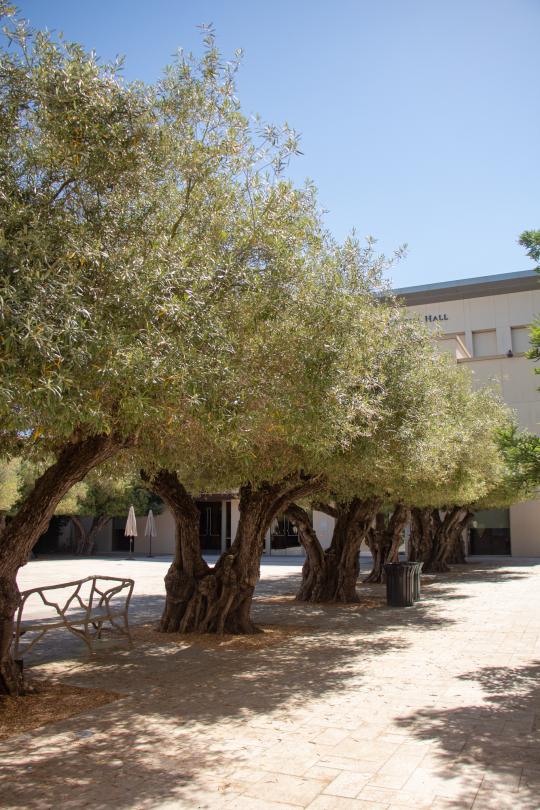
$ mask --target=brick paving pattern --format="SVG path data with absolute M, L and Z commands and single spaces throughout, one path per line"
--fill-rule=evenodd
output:
M 360 586 L 364 605 L 335 607 L 300 605 L 277 596 L 294 594 L 300 567 L 291 560 L 264 566 L 254 612 L 259 621 L 299 625 L 306 631 L 262 649 L 145 643 L 132 650 L 106 645 L 90 658 L 79 643 L 62 633 L 29 659 L 28 666 L 35 674 L 61 677 L 65 682 L 119 691 L 125 696 L 116 702 L 0 743 L 0 806 L 7 808 L 234 808 L 250 810 L 374 810 L 466 808 L 477 810 L 534 810 L 540 803 L 540 560 L 482 561 L 437 578 L 426 578 L 425 598 L 412 609 L 387 608 L 381 586 Z M 166 561 L 59 560 L 32 562 L 22 570 L 21 587 L 62 581 L 94 572 L 135 576 L 137 583 L 133 608 L 135 621 L 159 616 Z

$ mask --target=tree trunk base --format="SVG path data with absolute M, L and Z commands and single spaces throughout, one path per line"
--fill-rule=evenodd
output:
M 296 594 L 295 601 L 307 603 L 320 604 L 355 604 L 361 601 L 357 593 L 352 594 L 322 590 L 306 595 Z
M 304 529 L 300 532 L 300 540 L 309 552 L 302 573 L 302 583 L 296 598 L 298 602 L 352 604 L 361 602 L 356 589 L 360 568 L 359 554 L 362 542 L 366 536 L 378 505 L 377 501 L 362 501 L 355 499 L 350 502 L 334 508 L 327 514 L 332 514 L 336 521 L 330 548 L 323 551 L 314 533 L 312 541 L 308 542 Z M 298 525 L 302 525 L 297 514 L 296 519 Z
M 339 581 L 344 579 L 339 576 L 339 570 L 333 570 L 329 560 L 325 560 L 324 566 L 315 571 L 311 565 L 309 573 L 303 576 L 303 580 L 294 601 L 309 603 L 336 603 L 347 604 L 360 602 L 355 583 Z
M 23 675 L 22 668 L 12 658 L 8 658 L 0 662 L 0 695 L 21 696 L 25 694 Z
M 450 566 L 446 562 L 438 560 L 434 560 L 424 563 L 422 573 L 446 573 L 451 571 Z
M 378 570 L 372 572 L 362 581 L 367 584 L 368 583 L 383 584 L 386 580 L 386 576 L 383 568 L 379 568 Z
M 166 577 L 166 603 L 160 625 L 160 631 L 166 633 L 243 634 L 254 634 L 260 631 L 250 618 L 250 610 L 254 588 L 240 585 L 232 569 L 232 560 L 226 570 L 220 569 L 208 573 L 198 578 L 187 574 L 173 564 Z
M 0 577 L 0 694 L 15 696 L 24 694 L 24 685 L 22 669 L 12 657 L 12 646 L 15 628 L 14 616 L 18 607 L 20 596 L 16 581 L 16 571 L 9 577 Z

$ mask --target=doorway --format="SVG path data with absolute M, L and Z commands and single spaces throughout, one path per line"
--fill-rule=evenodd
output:
M 221 552 L 221 533 L 222 505 L 221 501 L 197 501 L 196 504 L 200 514 L 199 534 L 201 549 L 202 551 Z
M 297 528 L 293 524 L 286 516 L 282 516 L 275 520 L 272 526 L 270 539 L 271 539 L 270 549 L 272 553 L 281 554 L 298 553 L 300 545 Z

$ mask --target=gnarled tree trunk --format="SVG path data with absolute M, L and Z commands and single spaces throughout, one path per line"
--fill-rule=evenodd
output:
M 403 532 L 409 519 L 410 510 L 402 504 L 397 504 L 390 515 L 378 512 L 374 524 L 367 533 L 367 542 L 372 554 L 373 560 L 372 569 L 365 582 L 381 583 L 385 581 L 385 574 L 384 565 L 398 561 L 399 548 L 403 540 Z
M 450 548 L 447 557 L 447 563 L 451 565 L 456 564 L 466 564 L 465 552 L 462 537 L 462 529 L 460 529 L 454 533 L 454 536 L 450 544 Z
M 412 562 L 427 562 L 431 556 L 433 541 L 433 520 L 431 508 L 419 508 L 415 507 L 411 509 L 411 527 L 408 546 L 408 559 Z
M 350 502 L 339 504 L 335 507 L 318 504 L 318 508 L 336 519 L 331 545 L 324 552 L 313 530 L 309 539 L 302 533 L 300 522 L 296 523 L 297 510 L 288 513 L 291 519 L 298 527 L 300 540 L 306 549 L 306 560 L 303 569 L 301 586 L 296 598 L 300 601 L 350 603 L 359 601 L 356 588 L 359 572 L 359 554 L 362 541 L 364 540 L 374 518 L 379 504 L 375 499 L 364 500 L 354 499 Z
M 475 514 L 469 510 L 465 510 L 462 520 L 456 523 L 450 545 L 450 550 L 448 555 L 447 562 L 451 564 L 465 564 L 466 560 L 465 549 L 463 539 L 463 532 L 467 530 Z
M 468 511 L 466 507 L 456 506 L 446 511 L 445 518 L 441 518 L 438 508 L 432 511 L 432 518 L 434 527 L 432 548 L 430 556 L 424 565 L 424 571 L 433 573 L 450 571 L 448 561 L 457 538 L 461 534 L 463 522 L 465 521 Z
M 200 552 L 198 511 L 193 500 L 180 483 L 175 473 L 161 470 L 148 484 L 171 508 L 176 522 L 176 549 L 175 558 L 165 579 L 167 598 L 161 624 L 162 632 L 187 632 L 243 634 L 257 632 L 251 618 L 251 603 L 260 572 L 260 560 L 264 547 L 264 536 L 273 519 L 285 510 L 293 499 L 311 494 L 322 484 L 321 477 L 289 476 L 274 484 L 263 483 L 256 490 L 249 484 L 240 489 L 240 519 L 235 539 L 230 549 L 223 553 L 213 569 L 206 564 Z
M 23 693 L 23 682 L 21 672 L 11 656 L 11 647 L 14 629 L 14 616 L 18 606 L 20 596 L 16 581 L 18 569 L 27 562 L 31 550 L 48 525 L 57 505 L 74 484 L 82 480 L 91 469 L 113 456 L 124 445 L 116 435 L 101 434 L 70 442 L 62 449 L 53 465 L 36 481 L 32 490 L 23 502 L 17 513 L 0 533 L 0 693 L 15 695 Z
M 299 541 L 304 549 L 306 557 L 302 570 L 302 581 L 296 597 L 297 601 L 311 601 L 311 595 L 319 593 L 324 586 L 326 574 L 326 557 L 308 514 L 305 510 L 295 503 L 291 503 L 287 509 L 286 514 L 289 519 L 297 528 Z

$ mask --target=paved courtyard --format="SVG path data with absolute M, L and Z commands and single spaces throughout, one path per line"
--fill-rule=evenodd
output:
M 0 806 L 8 808 L 234 808 L 250 810 L 388 810 L 396 808 L 492 808 L 498 810 L 540 807 L 540 560 L 478 561 L 449 575 L 427 579 L 423 600 L 412 609 L 388 609 L 380 586 L 361 586 L 362 605 L 345 607 L 299 605 L 290 600 L 299 579 L 300 565 L 290 558 L 264 565 L 253 613 L 260 622 L 297 626 L 297 633 L 267 647 L 139 641 L 133 650 L 105 643 L 93 657 L 87 657 L 82 644 L 64 634 L 38 647 L 27 663 L 28 671 L 78 685 L 115 690 L 124 696 L 113 703 L 0 743 Z M 167 560 L 37 560 L 21 570 L 20 587 L 64 581 L 96 572 L 132 576 L 137 580 L 131 620 L 138 623 L 159 617 Z

